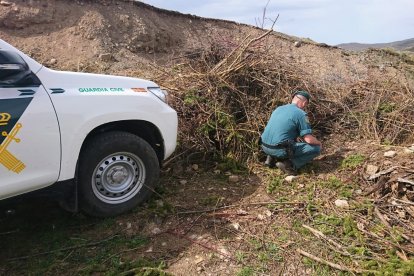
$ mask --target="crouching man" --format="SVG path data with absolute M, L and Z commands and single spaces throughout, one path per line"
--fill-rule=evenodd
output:
M 273 168 L 275 159 L 280 161 L 276 163 L 277 167 L 289 175 L 296 175 L 298 170 L 313 159 L 320 154 L 322 148 L 322 144 L 317 138 L 312 135 L 312 131 L 307 114 L 303 109 L 309 104 L 310 94 L 305 91 L 297 91 L 293 94 L 292 103 L 277 107 L 273 112 L 269 120 L 261 137 L 261 145 L 263 150 L 268 156 L 267 165 Z

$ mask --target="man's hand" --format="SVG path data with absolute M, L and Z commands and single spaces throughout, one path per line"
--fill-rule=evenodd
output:
M 303 140 L 307 143 L 313 145 L 317 145 L 321 147 L 322 150 L 322 144 L 317 138 L 310 134 L 303 136 Z
M 301 137 L 297 137 L 296 140 L 296 142 L 302 143 L 305 142 L 303 138 Z

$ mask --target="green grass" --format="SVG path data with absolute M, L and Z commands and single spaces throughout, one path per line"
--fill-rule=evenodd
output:
M 272 194 L 280 190 L 281 187 L 282 189 L 283 181 L 284 179 L 280 176 L 276 176 L 272 178 L 267 186 L 266 191 L 268 194 Z
M 255 275 L 254 273 L 254 269 L 248 266 L 244 267 L 237 273 L 237 276 L 251 276 Z
M 365 161 L 365 156 L 364 156 L 360 154 L 354 154 L 356 155 L 351 155 L 346 158 L 342 160 L 341 164 L 341 168 L 344 169 L 354 169 L 360 165 Z

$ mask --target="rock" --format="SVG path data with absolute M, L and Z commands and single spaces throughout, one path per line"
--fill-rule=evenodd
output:
M 222 247 L 217 250 L 222 254 L 218 256 L 220 257 L 218 258 L 223 259 L 227 259 L 230 255 L 229 251 L 226 248 Z
M 161 245 L 165 247 L 166 245 L 167 247 L 167 243 L 166 242 L 162 242 L 162 244 Z
M 285 181 L 290 182 L 294 182 L 292 181 L 298 177 L 296 176 L 290 175 L 286 177 L 285 180 Z
M 295 41 L 294 44 L 295 47 L 301 47 L 302 46 L 302 42 L 300 41 Z
M 408 148 L 404 148 L 403 152 L 406 154 L 410 154 L 414 153 L 414 149 Z
M 266 216 L 271 217 L 272 216 L 272 212 L 270 210 L 266 210 L 265 213 Z
M 230 175 L 229 178 L 229 182 L 233 183 L 237 183 L 239 181 L 239 177 L 236 175 Z
M 113 58 L 112 54 L 108 53 L 104 53 L 99 55 L 99 59 L 105 62 L 108 62 L 113 60 Z
M 204 262 L 204 258 L 200 256 L 196 255 L 195 258 L 194 263 L 197 264 L 201 263 L 203 260 Z
M 57 63 L 57 60 L 53 58 L 49 61 L 50 66 L 51 65 L 53 65 Z
M 397 152 L 395 151 L 388 151 L 384 153 L 384 157 L 386 157 L 391 158 L 396 156 L 397 154 Z
M 8 6 L 12 5 L 12 3 L 5 1 L 0 1 L 0 5 L 4 6 Z
M 199 168 L 198 164 L 194 164 L 190 167 L 195 171 L 197 171 Z
M 346 200 L 337 199 L 335 202 L 335 204 L 337 207 L 344 208 L 348 208 L 349 206 L 348 201 Z
M 375 174 L 378 170 L 379 168 L 377 166 L 373 165 L 367 165 L 366 169 L 366 173 L 369 175 L 371 175 Z
M 152 234 L 156 235 L 162 232 L 161 231 L 159 228 L 156 227 L 152 229 L 151 232 Z
M 239 210 L 238 209 L 236 213 L 238 214 L 236 215 L 248 215 L 248 212 L 244 210 L 240 209 Z
M 260 214 L 256 217 L 261 221 L 263 221 L 265 218 L 265 216 L 261 214 Z
M 236 222 L 232 224 L 232 225 L 235 230 L 239 230 L 240 226 L 240 224 Z
M 405 154 L 406 153 L 410 153 L 408 154 L 414 153 L 414 145 L 411 145 L 411 146 L 404 149 Z

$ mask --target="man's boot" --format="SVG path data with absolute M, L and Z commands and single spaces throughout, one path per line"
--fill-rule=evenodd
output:
M 276 163 L 276 166 L 285 173 L 289 175 L 297 175 L 297 172 L 293 167 L 290 161 L 288 159 L 287 161 L 279 162 Z
M 275 158 L 269 155 L 268 154 L 265 162 L 265 166 L 266 166 L 270 168 L 274 168 L 276 164 L 276 162 Z

